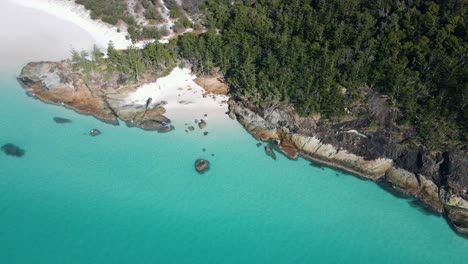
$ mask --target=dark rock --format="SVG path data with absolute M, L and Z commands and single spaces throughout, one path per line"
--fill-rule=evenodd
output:
M 199 123 L 198 124 L 198 125 L 200 129 L 204 129 L 205 128 L 207 124 L 206 123 L 202 118 Z
M 193 131 L 196 129 L 192 126 L 189 126 L 188 129 L 189 131 Z
M 203 148 L 202 151 L 205 152 L 206 150 L 206 148 Z
M 174 130 L 174 126 L 166 123 L 163 123 L 161 127 L 158 129 L 158 133 L 166 133 L 171 131 Z
M 276 149 L 291 157 L 297 155 L 297 149 L 305 148 L 309 141 L 298 139 L 305 136 L 317 138 L 320 143 L 311 143 L 311 147 L 315 145 L 319 146 L 311 156 L 321 160 L 325 164 L 345 169 L 351 168 L 350 172 L 360 176 L 360 169 L 368 167 L 367 161 L 385 159 L 392 160 L 393 167 L 389 168 L 383 167 L 377 171 L 367 171 L 363 174 L 366 179 L 367 173 L 378 174 L 376 180 L 384 174 L 382 180 L 390 184 L 391 189 L 401 193 L 407 193 L 417 198 L 426 206 L 439 213 L 443 211 L 458 232 L 468 233 L 468 147 L 465 142 L 459 142 L 449 135 L 444 142 L 436 149 L 415 140 L 416 129 L 411 126 L 398 126 L 394 123 L 401 111 L 394 107 L 387 97 L 371 91 L 364 96 L 365 103 L 350 110 L 350 118 L 340 119 L 321 119 L 320 115 L 301 117 L 295 112 L 293 107 L 288 105 L 270 105 L 261 106 L 255 105 L 248 101 L 237 102 L 233 100 L 228 101 L 231 117 L 237 117 L 238 121 L 254 136 L 265 141 L 270 140 L 281 139 L 280 144 L 269 143 L 265 148 L 266 154 L 274 158 Z M 349 153 L 362 157 L 364 162 L 359 162 L 362 168 L 353 169 L 356 165 L 354 161 L 349 161 L 337 155 L 330 154 L 327 158 L 326 153 L 319 148 L 324 144 L 331 144 L 338 152 L 344 150 Z M 449 194 L 444 196 L 440 194 L 441 190 Z M 324 152 L 316 156 L 315 152 Z M 415 201 L 412 205 L 419 205 Z
M 61 124 L 66 123 L 71 123 L 72 121 L 72 120 L 60 117 L 54 117 L 53 120 L 57 123 Z
M 94 129 L 90 130 L 89 134 L 92 136 L 97 136 L 101 134 L 101 131 L 97 129 Z
M 265 146 L 265 153 L 269 156 L 275 160 L 276 160 L 276 155 L 273 150 L 270 146 Z
M 152 102 L 152 98 L 150 98 L 152 97 L 148 98 L 146 104 L 146 108 L 148 108 Z
M 195 163 L 195 169 L 201 174 L 205 172 L 209 169 L 209 165 L 210 167 L 209 161 L 202 159 L 197 159 Z
M 204 113 L 204 117 L 207 117 L 209 115 L 205 114 Z
M 261 144 L 260 142 L 256 144 L 257 147 L 261 147 L 262 146 L 262 142 Z
M 1 147 L 2 151 L 7 155 L 18 157 L 20 157 L 24 155 L 26 151 L 17 146 L 13 144 L 9 143 L 7 143 Z
M 213 153 L 210 155 L 213 157 L 216 155 Z
M 404 153 L 396 160 L 396 164 L 400 167 L 414 173 L 421 173 L 421 170 L 423 166 L 423 156 L 422 152 L 418 151 L 409 151 L 405 153 Z
M 208 132 L 204 132 L 203 135 L 206 136 L 208 135 Z

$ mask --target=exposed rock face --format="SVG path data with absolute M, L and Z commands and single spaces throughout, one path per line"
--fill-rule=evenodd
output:
M 200 77 L 195 79 L 195 83 L 196 83 L 204 89 L 208 94 L 223 95 L 227 95 L 229 91 L 228 87 L 224 80 L 219 77 Z
M 118 125 L 118 119 L 122 120 L 129 126 L 135 126 L 147 130 L 154 130 L 160 132 L 167 132 L 173 129 L 168 118 L 164 116 L 165 110 L 162 104 L 152 103 L 151 97 L 142 105 L 126 103 L 125 98 L 145 82 L 154 81 L 148 76 L 143 76 L 140 82 L 134 83 L 127 82 L 127 77 L 116 73 L 105 80 L 101 74 L 85 74 L 79 71 L 74 70 L 69 60 L 56 62 L 35 62 L 27 64 L 22 70 L 18 78 L 19 81 L 27 91 L 28 95 L 36 97 L 42 101 L 49 103 L 63 105 L 80 113 L 91 115 L 105 122 Z
M 197 172 L 201 174 L 205 172 L 209 169 L 210 163 L 209 165 L 209 161 L 202 159 L 197 159 L 195 163 L 195 168 L 197 171 Z
M 2 151 L 7 155 L 18 157 L 20 157 L 24 155 L 26 151 L 17 146 L 13 144 L 9 143 L 7 143 L 1 147 Z
M 393 127 L 391 121 L 394 117 L 395 113 L 394 109 L 390 109 L 387 104 L 387 98 L 370 91 L 366 94 L 368 102 L 363 111 L 374 117 L 380 127 L 371 131 L 369 119 L 350 118 L 343 121 L 326 122 L 320 120 L 320 116 L 305 118 L 299 117 L 291 106 L 269 107 L 260 108 L 245 102 L 230 100 L 230 116 L 234 116 L 253 136 L 262 141 L 271 141 L 276 142 L 272 146 L 290 158 L 295 159 L 299 154 L 308 159 L 327 165 L 341 169 L 366 179 L 390 183 L 395 190 L 414 196 L 436 212 L 445 213 L 450 221 L 459 232 L 468 233 L 468 146 L 451 146 L 442 152 L 436 153 L 426 150 L 423 146 L 415 147 L 404 143 L 406 138 L 411 136 L 412 131 L 403 131 L 399 128 Z
M 459 196 L 453 194 L 442 189 L 440 193 L 441 200 L 444 206 L 445 211 L 448 217 L 451 221 L 453 225 L 459 232 L 463 233 L 468 234 L 468 201 Z

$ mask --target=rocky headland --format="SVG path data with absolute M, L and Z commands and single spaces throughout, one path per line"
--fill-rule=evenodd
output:
M 81 70 L 75 70 L 70 59 L 57 62 L 31 62 L 24 67 L 19 75 L 18 80 L 30 96 L 37 98 L 47 103 L 62 105 L 83 114 L 91 115 L 107 123 L 118 125 L 120 120 L 132 127 L 138 127 L 147 130 L 152 130 L 160 132 L 167 132 L 173 129 L 170 119 L 164 116 L 165 112 L 164 102 L 158 102 L 149 97 L 145 103 L 128 103 L 127 97 L 140 86 L 156 79 L 154 75 L 144 75 L 136 82 L 128 82 L 128 76 L 118 73 L 85 73 Z
M 234 98 L 229 101 L 229 113 L 232 118 L 236 118 L 253 136 L 262 141 L 270 142 L 265 148 L 265 153 L 275 159 L 275 150 L 294 160 L 300 156 L 319 163 L 346 171 L 362 178 L 374 181 L 385 187 L 417 198 L 423 204 L 437 213 L 444 214 L 458 232 L 468 234 L 468 147 L 463 143 L 455 143 L 447 144 L 438 150 L 431 149 L 421 144 L 415 144 L 410 139 L 415 131 L 410 127 L 396 127 L 393 121 L 400 111 L 391 107 L 386 97 L 368 89 L 363 96 L 364 100 L 354 114 L 335 120 L 323 119 L 318 115 L 311 117 L 300 117 L 290 105 L 278 103 L 261 107 L 244 98 Z M 130 127 L 136 126 L 146 130 L 165 132 L 173 130 L 170 119 L 165 116 L 164 101 L 158 101 L 151 97 L 139 102 L 129 101 L 130 95 L 143 85 L 154 81 L 158 78 L 153 74 L 143 74 L 138 81 L 128 81 L 128 77 L 120 73 L 84 73 L 80 70 L 75 70 L 70 59 L 57 62 L 33 62 L 26 65 L 17 79 L 26 90 L 27 94 L 48 103 L 62 105 L 83 114 L 91 115 L 107 123 L 118 125 L 120 120 Z M 196 83 L 205 89 L 205 95 L 226 95 L 229 90 L 223 79 L 218 76 L 211 76 L 196 79 Z M 201 130 L 207 125 L 202 119 L 198 124 Z
M 299 155 L 307 159 L 348 172 L 359 177 L 377 182 L 386 188 L 415 197 L 425 206 L 440 214 L 444 214 L 457 232 L 468 234 L 468 148 L 464 143 L 448 145 L 438 151 L 430 150 L 423 145 L 411 144 L 408 140 L 413 132 L 411 128 L 403 129 L 393 125 L 392 120 L 399 110 L 390 108 L 387 102 L 387 98 L 369 89 L 365 95 L 365 99 L 359 111 L 368 115 L 350 116 L 334 121 L 322 119 L 320 115 L 305 118 L 297 115 L 292 106 L 283 104 L 260 107 L 244 98 L 238 98 L 229 101 L 231 118 L 236 118 L 256 139 L 269 142 L 269 146 L 292 159 L 297 159 Z M 268 156 L 272 152 L 266 149 Z

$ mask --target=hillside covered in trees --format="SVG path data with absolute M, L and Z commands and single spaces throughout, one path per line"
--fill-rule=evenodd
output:
M 408 0 L 404 1 L 382 0 L 308 0 L 247 0 L 243 1 L 221 0 L 206 0 L 204 6 L 209 32 L 201 35 L 186 34 L 178 39 L 179 55 L 189 60 L 197 71 L 209 72 L 217 66 L 222 70 L 235 96 L 240 96 L 260 104 L 278 100 L 293 104 L 300 115 L 310 115 L 318 113 L 326 117 L 338 117 L 348 113 L 361 100 L 363 88 L 371 88 L 389 97 L 393 106 L 398 107 L 400 113 L 394 122 L 400 126 L 413 125 L 417 130 L 418 141 L 441 141 L 445 139 L 466 141 L 466 133 L 468 128 L 467 45 L 467 8 L 464 0 Z
M 129 37 L 133 40 L 152 39 L 167 35 L 172 31 L 177 32 L 183 29 L 193 27 L 195 30 L 201 28 L 201 24 L 196 23 L 195 15 L 199 13 L 202 0 L 103 0 L 74 0 L 79 4 L 83 5 L 86 9 L 90 10 L 92 19 L 100 19 L 105 22 L 114 25 L 122 22 L 126 24 Z
M 402 127 L 410 126 L 416 128 L 415 141 L 425 143 L 431 142 L 434 147 L 445 141 L 466 142 L 468 127 L 468 79 L 467 56 L 468 52 L 466 15 L 468 10 L 464 0 L 403 0 L 399 1 L 387 0 L 213 0 L 140 0 L 135 2 L 149 13 L 147 18 L 157 21 L 162 2 L 169 9 L 171 18 L 181 18 L 188 27 L 187 15 L 195 15 L 203 19 L 205 27 L 210 30 L 203 34 L 187 33 L 166 45 L 152 44 L 142 51 L 130 50 L 121 56 L 112 51 L 110 57 L 113 67 L 129 73 L 135 78 L 135 67 L 149 69 L 161 59 L 167 64 L 170 59 L 182 59 L 190 62 L 196 72 L 209 74 L 214 70 L 221 70 L 231 88 L 233 96 L 247 100 L 261 106 L 277 102 L 292 104 L 298 113 L 304 116 L 320 114 L 323 118 L 338 119 L 344 116 L 361 115 L 357 110 L 365 95 L 363 91 L 371 89 L 387 97 L 398 114 L 394 117 L 393 124 Z M 129 31 L 134 39 L 149 37 L 158 38 L 160 33 L 137 25 L 128 8 L 126 0 L 76 0 L 91 10 L 93 15 L 114 24 L 120 19 L 129 25 Z

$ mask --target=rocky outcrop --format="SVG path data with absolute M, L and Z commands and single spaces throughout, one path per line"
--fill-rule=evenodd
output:
M 264 147 L 266 155 L 270 156 L 272 159 L 276 160 L 276 155 L 272 148 L 271 147 L 267 145 L 267 146 Z
M 198 173 L 202 174 L 208 170 L 210 165 L 209 161 L 202 159 L 197 159 L 195 163 L 195 169 L 196 169 Z
M 198 122 L 199 129 L 204 129 L 207 125 L 206 121 L 202 119 Z
M 22 70 L 18 78 L 18 80 L 26 90 L 29 95 L 37 98 L 44 102 L 66 106 L 80 113 L 91 115 L 105 122 L 117 125 L 119 119 L 123 121 L 129 126 L 135 126 L 147 130 L 155 130 L 159 132 L 167 132 L 173 129 L 169 119 L 164 116 L 165 110 L 161 103 L 153 103 L 151 98 L 148 99 L 146 105 L 132 104 L 128 104 L 125 99 L 129 94 L 146 82 L 153 81 L 151 76 L 143 76 L 139 82 L 134 83 L 126 81 L 128 79 L 125 75 L 114 73 L 104 79 L 104 74 L 96 74 L 90 73 L 86 74 L 81 71 L 73 69 L 72 63 L 68 60 L 56 62 L 35 62 L 27 64 Z
M 91 130 L 90 130 L 89 134 L 94 137 L 95 136 L 97 136 L 101 134 L 101 131 L 97 129 L 93 129 Z
M 392 126 L 395 110 L 386 106 L 387 98 L 369 91 L 367 95 L 368 104 L 362 108 L 368 115 L 373 116 L 378 124 L 379 129 L 371 129 L 370 119 L 348 118 L 343 120 L 327 121 L 320 120 L 320 116 L 305 118 L 299 117 L 291 106 L 284 105 L 260 108 L 242 100 L 230 101 L 230 116 L 236 117 L 246 130 L 259 140 L 273 142 L 274 149 L 293 159 L 300 155 L 307 159 L 343 170 L 363 178 L 390 185 L 393 190 L 416 197 L 424 204 L 436 212 L 445 214 L 457 231 L 468 234 L 468 154 L 466 146 L 451 146 L 441 153 L 430 152 L 423 146 L 416 146 L 404 143 L 411 134 L 411 130 L 403 131 L 399 128 Z
M 225 82 L 221 77 L 217 77 L 213 76 L 215 77 L 199 77 L 194 80 L 196 84 L 197 84 L 203 88 L 206 92 L 208 94 L 223 95 L 227 95 L 229 91 L 228 85 Z
M 456 230 L 462 233 L 468 234 L 468 201 L 457 195 L 451 193 L 442 189 L 440 193 L 441 200 L 443 204 L 446 213 L 451 222 Z

